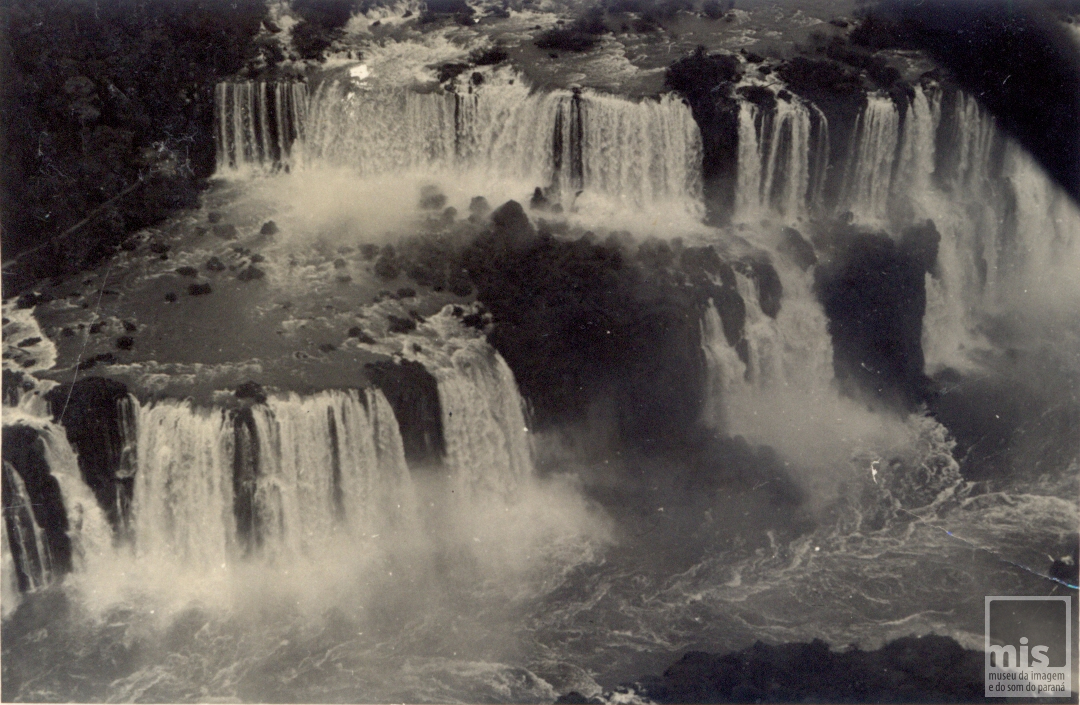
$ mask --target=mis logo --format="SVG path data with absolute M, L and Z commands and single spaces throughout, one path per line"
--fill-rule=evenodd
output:
M 1027 597 L 999 596 L 985 598 L 985 696 L 990 697 L 1071 697 L 1072 676 L 1071 641 L 1071 602 L 1069 597 Z

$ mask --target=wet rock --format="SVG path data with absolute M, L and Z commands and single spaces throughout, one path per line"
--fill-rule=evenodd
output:
M 429 185 L 422 187 L 419 205 L 421 209 L 428 210 L 438 210 L 443 208 L 446 204 L 447 199 L 445 195 L 441 193 L 437 186 Z
M 487 317 L 482 312 L 475 312 L 462 316 L 462 323 L 464 326 L 474 328 L 482 331 L 488 321 Z
M 853 648 L 840 652 L 832 651 L 825 642 L 793 643 L 770 646 L 759 642 L 744 650 L 722 655 L 690 651 L 666 670 L 662 676 L 642 679 L 643 694 L 657 703 L 718 702 L 912 702 L 965 703 L 982 701 L 984 656 L 981 651 L 966 650 L 952 638 L 931 635 L 922 637 L 904 637 L 888 643 L 875 652 Z
M 761 309 L 767 316 L 775 319 L 780 310 L 783 290 L 781 281 L 777 272 L 770 262 L 760 259 L 751 259 L 749 263 L 750 275 L 754 281 Z
M 490 204 L 484 196 L 475 196 L 470 201 L 469 208 L 470 216 L 476 216 L 477 218 L 481 218 L 487 215 L 491 210 Z
M 130 336 L 122 336 L 117 338 L 115 342 L 116 347 L 121 350 L 130 350 L 134 345 L 134 339 Z
M 130 321 L 125 320 L 121 322 L 123 327 L 126 332 L 135 332 L 138 328 L 136 324 Z
M 44 584 L 48 568 L 57 575 L 63 575 L 72 569 L 72 547 L 68 533 L 69 525 L 59 484 L 50 471 L 43 440 L 36 429 L 28 426 L 4 426 L 1 440 L 3 463 L 2 481 L 4 502 L 4 518 L 8 523 L 8 530 L 33 532 L 36 525 L 42 528 L 42 555 L 33 556 L 39 560 L 26 560 L 16 564 L 15 577 L 20 590 L 29 591 L 34 583 Z M 17 501 L 16 474 L 21 481 L 30 501 L 25 503 Z M 32 575 L 24 574 L 24 570 L 32 571 Z
M 185 266 L 183 267 L 177 268 L 176 273 L 182 276 L 189 277 L 195 277 L 198 275 L 198 271 L 195 267 Z
M 374 344 L 376 343 L 375 339 L 363 331 L 363 329 L 355 325 L 348 330 L 348 337 L 357 339 L 359 343 Z
M 382 391 L 393 409 L 401 433 L 406 459 L 411 467 L 440 463 L 446 451 L 437 381 L 421 363 L 410 361 L 383 361 L 365 365 L 365 372 L 374 385 Z
M 207 261 L 204 266 L 205 269 L 212 272 L 217 272 L 224 271 L 227 267 L 218 257 L 212 256 Z
M 246 400 L 251 400 L 257 403 L 265 403 L 267 400 L 267 396 L 262 386 L 256 382 L 250 380 L 237 386 L 234 392 L 235 396 L 239 399 Z
M 775 110 L 777 103 L 776 96 L 768 87 L 751 85 L 753 86 L 744 86 L 737 89 L 737 93 L 743 96 L 748 101 L 758 106 L 764 110 L 770 111 Z
M 101 353 L 95 356 L 94 360 L 98 363 L 106 365 L 113 364 L 116 362 L 116 357 L 113 353 L 109 352 L 104 352 L 106 353 Z
M 417 322 L 411 318 L 404 318 L 392 316 L 388 316 L 389 326 L 389 332 L 402 334 L 411 332 L 416 330 L 417 326 Z
M 936 272 L 938 250 L 941 238 L 932 220 L 927 220 L 924 224 L 909 226 L 902 232 L 899 247 L 900 253 L 929 273 Z
M 212 289 L 209 283 L 194 283 L 188 286 L 188 295 L 195 296 L 207 295 L 211 293 Z
M 784 227 L 781 232 L 781 240 L 778 246 L 778 251 L 785 256 L 793 263 L 804 271 L 817 264 L 818 259 L 812 244 L 804 238 L 798 230 L 790 227 Z
M 21 348 L 31 347 L 36 345 L 42 341 L 42 338 L 37 336 L 33 337 L 29 337 L 22 340 L 17 343 L 17 346 Z
M 164 254 L 171 250 L 171 246 L 167 244 L 160 242 L 153 242 L 149 245 L 149 249 L 153 254 L 160 255 Z
M 70 384 L 56 386 L 45 395 L 54 416 L 63 415 L 59 420 L 65 429 L 68 440 L 76 452 L 81 476 L 93 492 L 118 537 L 125 538 L 125 527 L 130 526 L 129 509 L 131 505 L 135 466 L 133 453 L 125 438 L 123 430 L 134 425 L 134 408 L 129 399 L 127 387 L 120 382 L 100 377 L 87 377 Z
M 104 321 L 99 321 L 90 325 L 89 330 L 89 334 L 96 334 L 100 332 L 108 323 Z
M 253 266 L 248 266 L 237 274 L 237 280 L 246 282 L 264 278 L 266 276 L 264 271 Z
M 928 391 L 929 380 L 923 375 L 922 324 L 926 302 L 925 278 L 926 268 L 925 249 L 912 245 L 910 252 L 883 234 L 842 232 L 829 261 L 820 263 L 815 269 L 815 288 L 829 321 L 829 332 L 833 343 L 836 380 L 850 389 L 853 385 L 882 399 L 899 402 L 901 406 L 911 407 L 923 400 Z M 911 238 L 913 244 L 931 236 L 927 235 Z
M 492 213 L 491 217 L 493 233 L 499 238 L 512 246 L 519 246 L 534 238 L 536 234 L 522 206 L 517 201 L 511 200 L 502 205 Z
M 279 233 L 279 228 L 273 220 L 269 220 L 262 225 L 260 229 L 260 235 L 273 235 Z
M 540 187 L 536 187 L 530 200 L 530 208 L 536 210 L 545 210 L 550 206 L 550 202 Z
M 388 244 L 383 247 L 380 255 L 374 266 L 374 271 L 376 275 L 385 280 L 392 280 L 396 278 L 400 275 L 401 271 L 400 263 L 393 245 Z
M 642 265 L 648 269 L 665 269 L 671 266 L 674 262 L 674 253 L 669 245 L 666 241 L 653 238 L 649 238 L 638 247 L 637 258 Z
M 52 301 L 53 297 L 47 293 L 37 292 L 25 292 L 19 296 L 16 302 L 16 308 L 21 309 L 31 308 L 38 305 Z
M 238 233 L 235 225 L 228 223 L 216 223 L 212 229 L 214 234 L 218 237 L 224 239 L 233 239 L 237 237 Z

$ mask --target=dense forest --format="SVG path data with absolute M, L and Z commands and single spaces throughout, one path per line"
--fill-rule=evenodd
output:
M 92 213 L 93 219 L 78 229 L 78 237 L 60 237 L 18 273 L 23 280 L 75 270 L 112 252 L 129 231 L 160 220 L 174 209 L 193 204 L 200 184 L 214 169 L 213 83 L 244 68 L 259 57 L 257 37 L 267 10 L 264 0 L 17 0 L 5 3 L 0 16 L 0 71 L 4 78 L 0 95 L 3 243 L 5 261 L 61 235 Z M 5 273 L 5 295 L 21 287 Z

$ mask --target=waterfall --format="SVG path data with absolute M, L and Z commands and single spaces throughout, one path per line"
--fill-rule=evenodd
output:
M 357 90 L 350 82 L 326 81 L 315 91 L 306 112 L 296 111 L 304 163 L 311 168 L 323 165 L 346 167 L 363 177 L 419 172 L 453 177 L 469 171 L 493 182 L 506 180 L 548 188 L 571 203 L 580 190 L 641 207 L 669 201 L 695 203 L 701 199 L 701 138 L 689 108 L 673 96 L 637 102 L 590 92 L 532 91 L 522 82 L 484 85 L 467 94 L 438 91 L 422 93 L 406 89 Z M 265 164 L 270 160 L 262 156 L 260 119 L 259 97 L 271 91 L 270 84 L 222 84 L 217 87 L 220 143 L 219 166 L 236 162 Z M 242 144 L 229 139 L 236 134 L 245 135 Z
M 19 591 L 32 591 L 46 586 L 71 569 L 81 570 L 112 548 L 112 531 L 102 511 L 81 476 L 75 454 L 68 442 L 63 429 L 44 419 L 31 417 L 14 412 L 16 422 L 5 427 L 5 442 L 17 448 L 11 457 L 21 457 L 17 464 L 5 458 L 3 465 L 3 503 L 6 559 L 12 561 Z
M 899 112 L 889 96 L 869 95 L 867 103 L 857 121 L 845 171 L 842 202 L 853 212 L 858 220 L 880 222 L 885 218 L 893 175 L 893 169 L 899 137 Z
M 583 187 L 616 196 L 638 206 L 686 198 L 697 200 L 701 197 L 701 149 L 700 134 L 689 110 L 678 98 L 667 94 L 658 101 L 630 102 L 626 100 L 597 94 L 585 94 L 581 101 L 583 118 Z
M 255 510 L 264 548 L 294 555 L 311 554 L 339 531 L 359 538 L 408 524 L 415 515 L 415 502 L 400 435 L 391 408 L 381 392 L 370 390 L 331 390 L 307 398 L 294 394 L 270 399 L 265 407 L 254 408 L 255 427 L 259 441 L 260 466 L 255 481 Z
M 211 572 L 254 549 L 283 560 L 316 555 L 337 535 L 360 537 L 411 525 L 416 505 L 394 414 L 380 391 L 370 390 L 331 390 L 304 397 L 294 394 L 274 397 L 246 413 L 196 407 L 189 401 L 168 400 L 143 406 L 138 418 L 139 458 L 135 497 L 136 539 L 139 555 L 176 560 Z
M 813 274 L 788 266 L 778 268 L 784 288 L 784 304 L 774 320 L 762 311 L 757 290 L 753 281 L 742 273 L 735 272 L 737 289 L 745 304 L 746 315 L 744 336 L 748 362 L 744 364 L 724 335 L 719 314 L 715 306 L 706 307 L 702 320 L 702 346 L 706 361 L 707 379 L 705 421 L 728 432 L 771 443 L 775 440 L 760 434 L 771 432 L 761 426 L 775 414 L 796 414 L 798 409 L 823 397 L 831 398 L 837 395 L 832 388 L 832 345 L 824 312 L 812 292 Z
M 736 213 L 739 218 L 750 221 L 773 212 L 790 223 L 805 214 L 811 182 L 811 156 L 815 171 L 814 194 L 819 196 L 824 166 L 819 153 L 811 148 L 812 131 L 822 135 L 822 127 L 814 131 L 811 109 L 796 99 L 778 100 L 774 111 L 765 111 L 747 101 L 740 104 L 739 128 L 738 181 L 736 200 Z M 816 146 L 827 148 L 827 139 L 817 139 Z M 818 122 L 827 126 L 823 116 L 816 109 Z
M 978 332 L 980 317 L 1036 302 L 1066 311 L 1080 303 L 1075 294 L 1080 288 L 1077 273 L 1080 269 L 1080 210 L 1017 143 L 1001 134 L 993 119 L 972 97 L 957 92 L 947 103 L 937 91 L 917 90 L 906 123 L 897 182 L 906 192 L 907 210 L 913 220 L 932 219 L 941 235 L 936 272 L 927 276 L 927 311 L 924 321 L 923 345 L 929 372 L 947 365 L 963 367 L 969 364 L 966 351 L 987 345 Z
M 458 485 L 472 492 L 489 493 L 508 499 L 513 497 L 520 484 L 533 476 L 530 442 L 521 400 L 512 371 L 503 358 L 481 339 L 473 339 L 450 354 L 449 364 L 427 364 L 437 379 L 447 451 L 446 463 L 453 474 Z
M 218 83 L 215 88 L 215 114 L 218 170 L 235 171 L 270 171 L 278 169 L 289 169 L 293 164 L 294 142 L 303 138 L 307 100 L 306 85 L 298 82 L 263 82 L 243 81 Z
M 921 85 L 914 88 L 914 95 L 905 117 L 901 139 L 901 147 L 896 170 L 896 191 L 921 193 L 931 187 L 931 178 L 935 169 L 937 132 L 940 120 L 940 94 L 936 91 L 929 93 Z
M 191 567 L 209 570 L 222 566 L 229 560 L 234 533 L 231 490 L 231 426 L 226 413 L 219 409 L 200 409 L 188 401 L 165 400 L 140 408 L 137 424 L 138 438 L 138 469 L 136 474 L 133 509 L 137 552 L 140 556 L 168 561 L 177 560 Z
M 5 460 L 3 464 L 3 507 L 6 538 L 10 543 L 10 550 L 20 592 L 29 592 L 42 588 L 52 580 L 52 556 L 44 536 L 44 529 L 37 525 L 32 511 L 33 501 L 26 489 L 24 481 L 13 465 Z

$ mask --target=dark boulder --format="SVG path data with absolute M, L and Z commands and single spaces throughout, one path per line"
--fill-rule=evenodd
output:
M 738 88 L 736 92 L 741 95 L 748 101 L 758 106 L 764 110 L 770 111 L 775 110 L 777 103 L 777 96 L 768 88 L 763 86 L 751 85 Z
M 59 423 L 64 426 L 68 440 L 77 453 L 79 467 L 83 479 L 93 492 L 118 537 L 127 539 L 135 469 L 135 438 L 125 437 L 125 430 L 134 428 L 135 410 L 125 385 L 116 381 L 99 377 L 88 377 L 69 384 L 55 387 L 46 394 L 51 412 Z
M 910 407 L 925 399 L 929 382 L 923 373 L 922 322 L 926 304 L 925 280 L 927 248 L 931 235 L 910 235 L 908 248 L 899 247 L 886 235 L 843 231 L 839 236 L 829 261 L 820 263 L 815 270 L 815 289 L 829 319 L 829 331 L 833 341 L 835 375 L 842 384 L 854 385 L 878 397 Z
M 447 198 L 436 186 L 427 185 L 422 188 L 419 205 L 421 209 L 428 210 L 439 210 L 446 206 Z
M 348 337 L 357 339 L 359 343 L 370 344 L 374 344 L 377 342 L 361 328 L 355 325 L 348 330 Z
M 544 210 L 550 207 L 550 202 L 540 187 L 536 187 L 530 201 L 530 208 L 535 210 L 537 209 Z
M 775 319 L 780 310 L 783 291 L 782 284 L 778 274 L 772 264 L 765 259 L 757 258 L 751 258 L 745 263 L 748 268 L 747 274 L 753 279 L 761 310 L 768 316 Z
M 179 268 L 176 270 L 177 274 L 187 277 L 195 277 L 198 275 L 198 271 L 195 267 L 185 266 Z
M 260 235 L 273 235 L 278 233 L 279 229 L 276 223 L 272 220 L 266 222 L 261 226 L 260 231 Z
M 364 369 L 372 383 L 382 391 L 392 407 L 401 432 L 406 458 L 412 467 L 441 463 L 446 451 L 437 381 L 421 363 L 411 361 L 367 363 Z
M 476 196 L 471 199 L 469 206 L 470 217 L 483 218 L 491 212 L 491 208 L 486 198 L 482 196 Z
M 492 231 L 495 236 L 508 246 L 515 247 L 522 245 L 535 237 L 536 233 L 520 203 L 511 199 L 499 207 L 491 214 Z
M 194 283 L 188 286 L 188 291 L 189 295 L 194 296 L 208 295 L 208 294 L 212 293 L 212 288 L 209 283 L 197 284 L 199 283 Z
M 134 339 L 130 336 L 122 336 L 117 338 L 115 344 L 118 350 L 130 350 L 134 345 Z
M 262 270 L 254 266 L 249 266 L 238 272 L 237 279 L 240 281 L 246 282 L 261 279 L 265 277 L 265 272 Z
M 382 248 L 381 253 L 374 266 L 374 271 L 377 276 L 387 281 L 395 279 L 401 274 L 401 264 L 394 247 L 388 244 Z
M 759 642 L 743 650 L 722 655 L 691 651 L 668 668 L 661 677 L 642 679 L 641 686 L 646 696 L 659 703 L 786 702 L 904 702 L 968 703 L 983 701 L 983 652 L 966 650 L 951 638 L 931 635 L 923 637 L 906 637 L 890 642 L 877 651 L 863 651 L 854 647 L 842 652 L 833 652 L 825 642 L 790 643 L 771 646 Z
M 4 426 L 2 436 L 3 476 L 3 513 L 15 565 L 17 582 L 22 592 L 72 570 L 72 547 L 68 533 L 69 525 L 58 481 L 52 475 L 46 459 L 44 443 L 36 429 L 26 426 Z M 41 542 L 13 540 L 19 536 L 41 535 Z M 16 474 L 25 488 L 25 497 L 17 488 Z
M 739 58 L 730 54 L 707 54 L 702 46 L 692 54 L 669 66 L 665 79 L 666 85 L 680 94 L 688 101 L 702 137 L 702 171 L 704 196 L 710 222 L 720 224 L 728 222 L 734 209 L 737 172 L 739 105 L 733 94 L 735 84 L 741 76 Z
M 404 318 L 392 316 L 388 316 L 389 326 L 389 332 L 402 334 L 411 332 L 416 330 L 417 326 L 417 322 L 412 318 Z
M 778 251 L 786 257 L 793 263 L 804 271 L 817 264 L 818 259 L 812 244 L 804 238 L 798 230 L 790 227 L 783 227 L 781 234 L 781 240 L 778 246 Z
M 218 272 L 226 270 L 227 268 L 220 258 L 212 255 L 207 261 L 204 266 L 207 271 L 214 272 Z
M 265 403 L 267 400 L 267 396 L 262 386 L 256 382 L 250 380 L 237 386 L 234 392 L 236 397 L 243 400 L 251 400 L 256 403 Z

